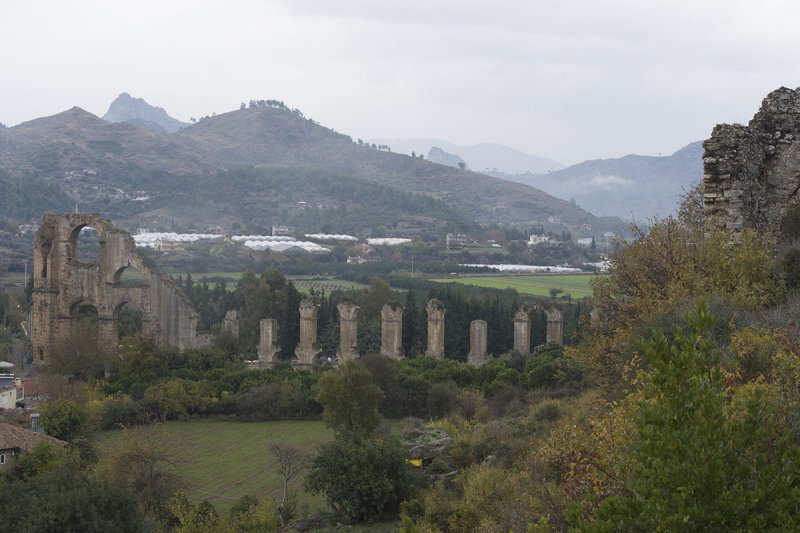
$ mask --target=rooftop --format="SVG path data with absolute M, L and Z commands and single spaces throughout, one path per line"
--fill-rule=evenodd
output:
M 48 441 L 55 445 L 62 446 L 66 446 L 67 442 L 65 441 L 10 424 L 0 422 L 0 449 L 8 449 L 17 448 L 23 451 L 27 452 L 31 450 L 38 444 L 43 441 Z

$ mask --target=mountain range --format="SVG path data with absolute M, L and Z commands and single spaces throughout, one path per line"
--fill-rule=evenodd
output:
M 54 209 L 73 208 L 97 211 L 112 218 L 133 221 L 172 221 L 185 226 L 255 223 L 264 228 L 298 218 L 294 211 L 300 203 L 324 209 L 369 209 L 384 216 L 383 227 L 396 228 L 398 223 L 443 225 L 455 213 L 481 223 L 547 224 L 555 218 L 571 228 L 587 224 L 597 231 L 614 230 L 621 224 L 619 219 L 597 217 L 574 205 L 528 185 L 439 164 L 373 147 L 327 128 L 276 101 L 251 101 L 250 106 L 204 119 L 168 133 L 144 126 L 151 123 L 166 131 L 168 124 L 155 120 L 167 114 L 146 104 L 123 93 L 104 116 L 121 122 L 110 122 L 76 107 L 53 116 L 37 119 L 0 131 L 0 185 L 11 191 L 15 183 L 29 183 L 31 201 L 44 190 L 51 196 L 38 198 L 37 205 Z M 302 220 L 311 225 L 315 217 L 307 213 Z M 325 222 L 333 230 L 341 217 Z M 369 231 L 378 223 L 373 221 L 372 228 L 337 228 Z M 12 208 L 7 199 L 6 214 Z
M 665 216 L 675 211 L 683 193 L 702 180 L 703 169 L 702 156 L 703 152 L 702 141 L 693 142 L 668 156 L 654 156 L 628 155 L 620 158 L 589 160 L 565 168 L 560 163 L 530 155 L 502 145 L 486 144 L 471 146 L 457 146 L 438 139 L 413 139 L 399 140 L 381 139 L 380 142 L 406 150 L 413 147 L 421 153 L 428 147 L 428 160 L 458 168 L 461 161 L 466 168 L 477 169 L 488 175 L 533 186 L 559 198 L 569 200 L 597 215 L 618 217 L 642 221 L 655 216 Z

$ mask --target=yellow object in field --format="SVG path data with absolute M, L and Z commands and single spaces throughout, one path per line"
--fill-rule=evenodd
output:
M 406 463 L 407 462 L 416 467 L 422 467 L 422 459 L 406 459 Z

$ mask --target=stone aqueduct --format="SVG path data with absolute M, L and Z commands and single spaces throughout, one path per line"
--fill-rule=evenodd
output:
M 61 345 L 75 332 L 78 308 L 83 304 L 95 305 L 98 316 L 98 344 L 100 349 L 113 353 L 118 345 L 118 329 L 120 310 L 132 303 L 142 311 L 142 332 L 155 338 L 160 345 L 183 349 L 199 347 L 208 341 L 196 335 L 197 315 L 189 300 L 168 276 L 149 264 L 137 250 L 131 236 L 97 214 L 77 213 L 60 214 L 45 213 L 35 237 L 33 300 L 33 340 L 34 358 L 46 364 L 55 347 Z M 547 342 L 563 343 L 563 315 L 559 309 L 525 305 L 514 317 L 514 349 L 529 355 L 531 346 L 530 313 L 537 309 L 545 311 L 547 319 Z M 310 368 L 322 351 L 317 343 L 317 316 L 319 304 L 307 297 L 300 304 L 300 341 L 295 350 L 295 364 L 300 368 Z M 384 305 L 381 311 L 382 322 L 380 355 L 402 359 L 402 305 Z M 338 307 L 340 319 L 340 344 L 336 355 L 339 363 L 358 357 L 357 340 L 358 305 L 344 301 Z M 427 302 L 428 328 L 427 355 L 444 358 L 445 307 L 438 299 Z M 259 365 L 267 367 L 277 362 L 279 353 L 277 320 L 265 317 L 260 324 Z M 469 364 L 480 365 L 487 360 L 487 322 L 475 319 L 470 325 L 470 341 Z M 96 229 L 99 240 L 99 260 L 95 263 L 80 262 L 77 254 L 79 233 L 86 226 Z M 136 268 L 142 279 L 134 286 L 122 282 L 121 275 L 127 268 Z M 235 311 L 230 311 L 222 328 L 235 334 L 239 326 Z
M 196 334 L 197 315 L 190 301 L 167 275 L 148 265 L 143 256 L 137 251 L 132 237 L 125 231 L 115 228 L 110 221 L 95 214 L 77 213 L 60 214 L 45 213 L 34 240 L 33 305 L 33 348 L 35 360 L 47 362 L 55 348 L 67 340 L 75 331 L 77 310 L 82 303 L 96 306 L 98 317 L 98 344 L 101 350 L 114 352 L 118 343 L 118 326 L 120 310 L 128 304 L 133 304 L 142 311 L 142 332 L 152 336 L 162 345 L 175 346 L 182 349 L 197 347 L 199 343 Z M 78 239 L 80 231 L 88 225 L 98 233 L 100 253 L 98 263 L 83 263 L 78 260 Z M 122 272 L 131 267 L 137 269 L 142 279 L 135 287 L 121 282 Z

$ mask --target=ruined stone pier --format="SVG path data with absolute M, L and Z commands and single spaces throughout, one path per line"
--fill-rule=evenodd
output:
M 310 370 L 317 355 L 322 352 L 317 343 L 317 318 L 320 305 L 317 301 L 311 298 L 304 298 L 301 302 L 299 307 L 300 321 L 300 340 L 295 352 L 297 359 L 296 363 L 299 368 Z
M 357 324 L 359 307 L 350 302 L 342 302 L 337 305 L 340 319 L 340 338 L 339 347 L 336 355 L 340 364 L 349 360 L 359 357 L 357 346 L 358 337 L 357 334 Z
M 546 336 L 546 340 L 549 344 L 551 342 L 563 345 L 563 314 L 561 310 L 553 308 L 544 310 L 547 322 Z
M 272 318 L 265 318 L 260 321 L 260 330 L 259 343 L 257 350 L 260 366 L 273 366 L 277 361 L 277 354 L 281 351 L 280 347 L 277 343 L 278 323 L 276 319 Z
M 427 326 L 428 324 L 427 349 L 426 354 L 438 358 L 444 358 L 444 344 L 445 308 L 443 303 L 440 300 L 432 299 L 427 302 L 426 309 L 428 317 Z
M 487 347 L 488 340 L 487 329 L 487 322 L 483 320 L 473 320 L 470 325 L 470 351 L 468 355 L 468 363 L 478 367 L 483 364 L 488 360 Z
M 402 339 L 402 327 L 403 307 L 399 305 L 392 306 L 388 305 L 383 305 L 381 311 L 382 324 L 381 329 L 381 347 L 380 354 L 392 358 L 399 359 L 403 357 Z
M 518 352 L 524 355 L 530 354 L 531 346 L 531 330 L 530 309 L 526 307 L 516 312 L 513 319 L 514 323 L 513 336 L 513 349 Z

